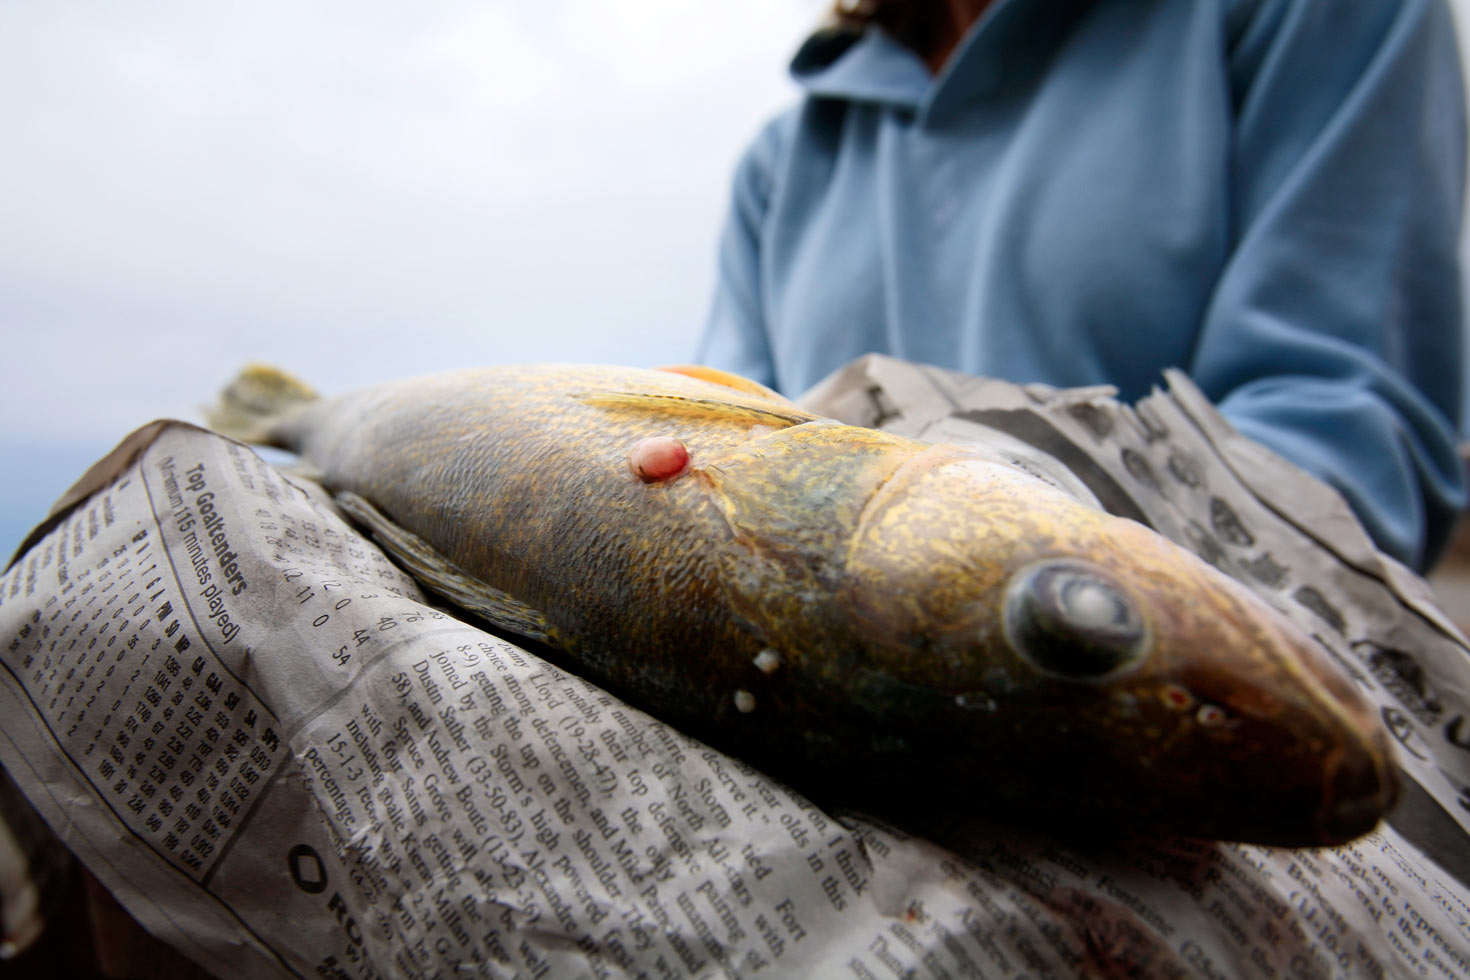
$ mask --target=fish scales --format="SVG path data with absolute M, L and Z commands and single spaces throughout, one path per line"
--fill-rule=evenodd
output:
M 558 627 L 555 642 L 571 648 L 583 637 L 604 638 L 597 646 L 636 649 L 643 663 L 680 657 L 695 640 L 746 641 L 731 629 L 711 637 L 721 624 L 668 591 L 672 584 L 691 591 L 687 599 L 709 599 L 716 589 L 718 556 L 703 546 L 710 529 L 725 526 L 717 507 L 692 480 L 646 486 L 629 474 L 625 459 L 628 447 L 645 436 L 673 433 L 700 459 L 744 441 L 750 424 L 718 425 L 701 418 L 686 427 L 643 412 L 611 411 L 589 406 L 531 371 L 485 389 L 466 392 L 459 377 L 436 379 L 432 386 L 371 393 L 318 406 L 283 427 L 280 440 L 322 469 L 329 490 L 352 490 L 425 540 L 456 566 L 541 610 Z
M 1246 589 L 1144 526 L 1097 511 L 975 448 L 934 445 L 813 416 L 741 379 L 583 366 L 538 365 L 451 372 L 285 408 L 259 436 L 302 454 L 333 493 L 354 494 L 427 545 L 430 588 L 437 562 L 488 595 L 476 609 L 494 622 L 544 637 L 594 680 L 692 733 L 798 779 L 803 771 L 878 778 L 896 792 L 1045 813 L 1086 813 L 1096 821 L 1240 840 L 1297 845 L 1339 842 L 1372 829 L 1398 791 L 1387 739 L 1364 701 L 1300 630 Z M 641 480 L 628 463 L 636 445 L 655 436 L 675 438 L 688 450 L 688 468 L 665 479 Z

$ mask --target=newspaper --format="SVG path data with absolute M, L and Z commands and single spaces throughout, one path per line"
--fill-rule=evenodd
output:
M 84 475 L 0 581 L 0 762 L 57 834 L 143 926 L 220 977 L 1291 977 L 1469 977 L 1470 680 L 1465 643 L 1413 574 L 1376 552 L 1333 492 L 1234 434 L 1183 376 L 1130 410 L 1104 392 L 1024 388 L 868 357 L 828 380 L 808 398 L 815 410 L 938 440 L 981 439 L 1035 472 L 1187 544 L 1258 591 L 1319 638 L 1382 710 L 1407 777 L 1404 805 L 1376 832 L 1342 848 L 1289 850 L 1161 836 L 1058 835 L 1018 825 L 997 812 L 898 828 L 853 812 L 825 808 L 511 643 L 452 617 L 343 519 L 320 488 L 269 465 L 247 447 L 179 421 L 148 425 Z

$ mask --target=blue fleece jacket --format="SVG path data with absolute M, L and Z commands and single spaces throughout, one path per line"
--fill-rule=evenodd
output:
M 818 32 L 800 49 L 791 68 L 806 98 L 763 130 L 737 168 L 732 209 L 721 245 L 719 285 L 698 357 L 795 393 L 870 350 L 1009 380 L 1067 386 L 1112 383 L 1128 401 L 1146 395 L 1168 365 L 1183 367 L 1237 428 L 1340 488 L 1384 551 L 1421 567 L 1437 552 L 1465 498 L 1465 479 L 1456 453 L 1464 362 L 1457 252 L 1466 166 L 1463 91 L 1450 13 L 1443 0 L 997 0 L 935 78 L 913 52 L 882 33 Z

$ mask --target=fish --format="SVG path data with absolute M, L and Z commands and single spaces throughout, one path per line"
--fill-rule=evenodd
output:
M 545 645 L 570 669 L 663 721 L 793 784 L 860 785 L 911 804 L 993 816 L 1033 814 L 1081 825 L 1292 847 L 1338 845 L 1373 830 L 1400 792 L 1391 745 L 1374 709 L 1308 633 L 1243 585 L 1143 524 L 1096 509 L 979 446 L 935 444 L 814 415 L 754 381 L 708 368 L 637 369 L 587 365 L 534 364 L 465 369 L 387 382 L 327 398 L 278 370 L 251 365 L 225 391 L 209 423 L 224 434 L 293 451 L 346 511 L 427 588 L 494 627 Z

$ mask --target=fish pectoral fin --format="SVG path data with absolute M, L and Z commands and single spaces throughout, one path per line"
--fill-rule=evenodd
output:
M 681 375 L 728 387 L 741 392 L 766 398 L 786 406 L 795 406 L 789 400 L 775 391 L 756 381 L 734 373 L 703 365 L 669 365 L 657 368 L 657 370 Z
M 273 464 L 273 468 L 287 476 L 317 483 L 322 483 L 326 476 L 323 470 L 313 462 L 302 457 L 298 457 L 292 461 Z
M 493 625 L 537 641 L 555 643 L 551 635 L 551 624 L 542 613 L 503 592 L 477 580 L 461 570 L 421 538 L 396 524 L 364 498 L 352 492 L 345 491 L 336 494 L 334 499 L 341 509 L 366 528 L 383 549 L 421 584 L 458 606 L 481 617 Z
M 724 420 L 739 419 L 755 424 L 784 428 L 816 420 L 820 417 L 778 402 L 739 401 L 646 392 L 606 390 L 575 392 L 571 397 L 590 405 L 606 408 L 656 412 L 669 415 Z

